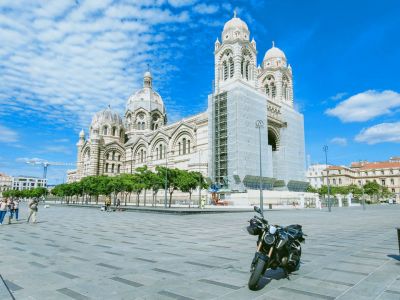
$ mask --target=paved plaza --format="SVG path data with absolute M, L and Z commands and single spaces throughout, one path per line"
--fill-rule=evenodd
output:
M 267 211 L 266 215 L 271 223 L 283 224 L 300 223 L 308 236 L 303 248 L 302 264 L 300 270 L 287 279 L 280 270 L 269 271 L 262 280 L 263 288 L 255 292 L 248 290 L 249 267 L 255 250 L 255 237 L 247 234 L 245 227 L 253 213 L 232 213 L 189 215 L 176 215 L 133 212 L 102 212 L 98 209 L 55 206 L 48 208 L 40 207 L 37 224 L 27 224 L 21 220 L 18 224 L 0 226 L 0 274 L 16 299 L 243 299 L 400 299 L 400 260 L 395 227 L 400 225 L 400 206 L 369 206 L 365 212 L 359 207 L 336 209 L 331 212 L 315 210 L 297 210 Z M 12 299 L 5 288 L 0 279 L 0 299 Z M 22 216 L 26 217 L 26 207 L 22 207 Z

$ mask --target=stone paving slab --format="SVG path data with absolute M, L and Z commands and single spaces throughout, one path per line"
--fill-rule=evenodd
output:
M 269 270 L 261 281 L 263 288 L 258 291 L 250 291 L 247 287 L 249 268 L 255 249 L 255 237 L 248 235 L 245 226 L 254 213 L 174 215 L 133 212 L 103 212 L 99 210 L 75 207 L 52 206 L 46 209 L 40 206 L 37 224 L 26 224 L 23 219 L 18 223 L 0 227 L 1 273 L 16 299 L 233 299 L 400 299 L 400 259 L 395 228 L 399 225 L 400 206 L 368 206 L 366 212 L 359 208 L 333 209 L 332 213 L 316 210 L 296 210 L 266 211 L 270 223 L 285 225 L 299 222 L 308 236 L 303 248 L 301 268 L 287 279 L 281 270 Z M 0 285 L 0 299 L 11 299 Z M 27 216 L 26 206 L 21 206 L 21 217 Z

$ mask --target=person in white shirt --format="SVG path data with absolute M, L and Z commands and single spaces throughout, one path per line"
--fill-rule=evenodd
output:
M 3 223 L 4 218 L 7 212 L 7 199 L 4 199 L 4 198 L 0 200 L 0 225 L 4 224 Z

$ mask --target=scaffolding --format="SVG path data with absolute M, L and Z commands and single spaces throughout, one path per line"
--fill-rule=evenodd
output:
M 215 135 L 214 153 L 215 182 L 219 183 L 223 183 L 223 179 L 228 175 L 228 149 L 227 144 L 228 140 L 227 135 L 227 92 L 215 96 L 214 107 L 214 137 Z

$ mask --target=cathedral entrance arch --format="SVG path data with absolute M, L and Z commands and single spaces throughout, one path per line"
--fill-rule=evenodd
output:
M 277 151 L 279 147 L 279 135 L 277 131 L 273 128 L 269 127 L 268 130 L 268 146 L 269 144 L 272 148 L 272 151 Z

